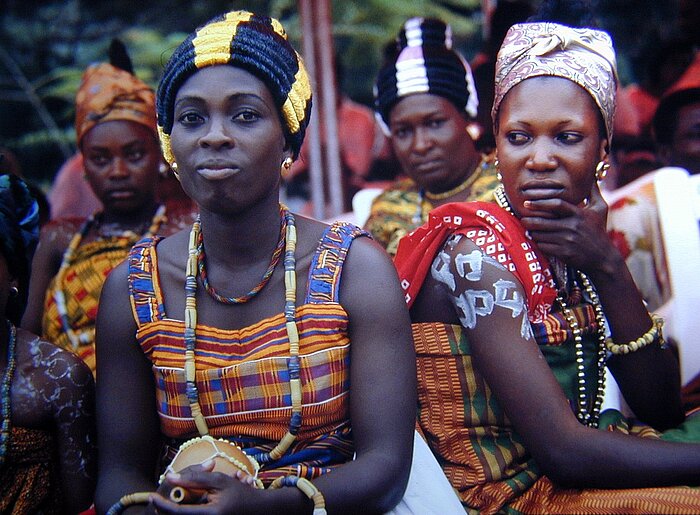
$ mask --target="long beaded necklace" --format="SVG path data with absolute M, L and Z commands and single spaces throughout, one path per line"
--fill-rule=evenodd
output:
M 285 244 L 285 233 L 287 224 L 285 220 L 285 211 L 280 207 L 280 232 L 278 242 L 268 267 L 265 272 L 260 282 L 245 295 L 234 297 L 228 297 L 220 295 L 210 284 L 206 270 L 206 259 L 203 236 L 200 230 L 199 237 L 197 244 L 198 258 L 197 264 L 202 283 L 207 293 L 219 302 L 226 304 L 242 304 L 247 302 L 263 289 L 271 277 L 278 263 Z
M 285 250 L 284 263 L 285 301 L 284 313 L 285 317 L 285 325 L 290 347 L 290 354 L 288 364 L 292 410 L 288 431 L 276 446 L 269 452 L 260 453 L 252 456 L 262 464 L 281 458 L 291 446 L 295 440 L 302 423 L 302 395 L 300 374 L 299 337 L 295 316 L 296 306 L 296 265 L 295 254 L 297 238 L 294 215 L 284 206 L 280 204 L 280 211 L 283 216 L 284 237 L 283 241 Z M 185 328 L 184 332 L 185 350 L 185 368 L 186 394 L 198 432 L 203 436 L 209 433 L 208 427 L 200 406 L 195 373 L 195 355 L 197 314 L 196 301 L 198 260 L 200 249 L 199 243 L 202 237 L 200 219 L 194 222 L 190 235 L 185 285 L 186 300 L 185 305 Z
M 82 345 L 88 345 L 92 340 L 91 335 L 85 331 L 79 335 L 75 333 L 68 317 L 67 305 L 64 291 L 59 287 L 62 283 L 65 275 L 74 258 L 76 252 L 82 241 L 87 235 L 98 219 L 99 214 L 93 214 L 85 221 L 80 229 L 72 238 L 68 247 L 65 252 L 54 282 L 56 286 L 54 293 L 54 299 L 62 329 L 69 339 L 74 350 L 78 349 Z M 167 219 L 165 215 L 165 205 L 160 205 L 153 217 L 149 228 L 144 236 L 149 236 L 155 234 Z M 127 230 L 118 235 L 109 237 L 137 238 L 140 236 L 133 231 Z
M 2 426 L 0 432 L 0 467 L 4 464 L 10 439 L 11 421 L 11 386 L 16 365 L 16 327 L 8 320 L 6 320 L 9 336 L 7 356 L 7 364 L 3 379 L 1 388 L 2 414 Z
M 484 170 L 489 167 L 486 157 L 482 157 L 481 161 L 474 171 L 461 183 L 455 187 L 447 191 L 439 193 L 432 193 L 420 187 L 418 194 L 417 209 L 413 216 L 412 221 L 415 225 L 423 223 L 423 207 L 424 199 L 435 201 L 444 200 L 464 191 L 472 187 L 481 175 L 480 171 Z
M 560 306 L 562 314 L 569 326 L 573 335 L 576 361 L 578 396 L 576 400 L 576 416 L 580 423 L 592 427 L 597 427 L 605 392 L 605 366 L 607 355 L 605 343 L 606 339 L 607 324 L 598 294 L 588 277 L 581 270 L 571 275 L 577 275 L 593 307 L 596 321 L 598 345 L 597 352 L 597 386 L 595 398 L 589 410 L 588 401 L 583 347 L 582 330 L 569 303 L 577 304 L 580 299 L 580 288 L 575 284 L 571 287 L 572 292 L 565 301 L 564 294 L 569 288 L 567 282 L 563 282 L 563 287 L 558 291 L 556 299 Z M 515 217 L 504 190 L 502 184 L 494 192 L 497 204 L 509 213 Z

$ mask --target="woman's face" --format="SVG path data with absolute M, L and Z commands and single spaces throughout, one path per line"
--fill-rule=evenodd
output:
M 560 198 L 577 205 L 590 195 L 595 176 L 596 165 L 605 155 L 606 137 L 601 132 L 599 111 L 593 99 L 585 90 L 569 80 L 558 77 L 534 77 L 523 81 L 509 91 L 502 102 L 498 114 L 498 123 L 496 138 L 499 166 L 508 199 L 516 213 L 522 213 L 524 201 L 529 199 Z
M 171 147 L 178 166 L 178 171 L 184 191 L 203 208 L 217 213 L 238 212 L 269 196 L 278 197 L 281 163 L 291 152 L 285 149 L 286 143 L 279 115 L 273 97 L 265 84 L 247 71 L 231 66 L 215 66 L 202 69 L 187 79 L 178 92 L 174 104 L 174 123 L 171 135 Z
M 473 170 L 468 169 L 474 161 L 474 156 L 477 152 L 473 142 L 467 131 L 468 122 L 465 114 L 460 112 L 454 104 L 445 98 L 437 95 L 422 93 L 410 95 L 400 100 L 390 111 L 389 120 L 392 146 L 404 172 L 423 188 L 435 193 L 446 191 L 460 184 Z
M 87 179 L 96 195 L 103 203 L 105 210 L 126 213 L 138 210 L 153 201 L 158 178 L 158 172 L 161 159 L 160 149 L 154 133 L 142 124 L 126 120 L 111 120 L 96 125 L 85 134 L 81 142 L 81 149 L 84 159 L 84 167 Z

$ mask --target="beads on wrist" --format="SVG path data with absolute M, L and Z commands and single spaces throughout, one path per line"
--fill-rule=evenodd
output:
M 655 314 L 650 314 L 653 324 L 649 331 L 648 331 L 637 339 L 625 344 L 615 344 L 612 339 L 608 338 L 606 341 L 606 348 L 613 354 L 618 355 L 622 355 L 634 352 L 644 347 L 649 345 L 658 339 L 661 346 L 665 344 L 663 336 L 662 329 L 664 322 L 663 318 Z
M 313 515 L 326 515 L 325 502 L 323 495 L 313 483 L 307 479 L 294 476 L 283 476 L 285 477 L 280 477 L 273 481 L 269 488 L 271 489 L 291 486 L 295 486 L 314 503 Z

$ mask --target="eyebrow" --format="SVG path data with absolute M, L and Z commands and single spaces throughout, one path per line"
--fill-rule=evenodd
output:
M 254 93 L 238 92 L 239 93 L 234 93 L 228 96 L 226 100 L 244 100 L 248 98 L 252 98 L 257 100 L 266 105 L 267 105 L 264 99 L 260 96 Z M 174 107 L 175 108 L 181 103 L 189 101 L 200 102 L 206 101 L 206 97 L 199 95 L 193 95 L 187 95 L 181 98 L 175 102 Z

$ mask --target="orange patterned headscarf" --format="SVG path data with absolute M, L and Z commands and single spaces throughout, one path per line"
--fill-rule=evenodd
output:
M 84 135 L 98 123 L 114 120 L 127 120 L 141 124 L 152 130 L 157 138 L 155 102 L 155 95 L 151 88 L 132 74 L 106 63 L 89 66 L 83 76 L 76 98 L 76 119 L 75 124 L 77 139 L 79 145 Z

